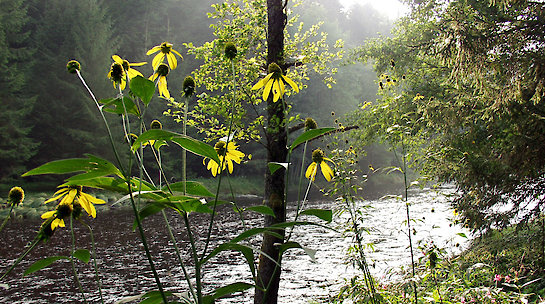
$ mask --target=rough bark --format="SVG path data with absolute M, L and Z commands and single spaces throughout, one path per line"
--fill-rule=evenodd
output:
M 281 256 L 278 245 L 284 243 L 284 230 L 278 231 L 282 238 L 264 234 L 261 248 L 262 252 L 277 260 L 273 261 L 263 255 L 259 256 L 258 277 L 258 285 L 256 289 L 254 301 L 255 304 L 277 304 L 278 293 L 281 271 Z M 267 102 L 268 119 L 267 126 L 267 162 L 285 162 L 288 154 L 287 145 L 287 135 L 284 108 L 281 101 L 274 103 L 271 94 Z M 267 65 L 274 62 L 283 67 L 284 31 L 286 18 L 282 0 L 267 0 L 268 23 L 267 42 L 268 46 Z M 274 211 L 275 217 L 265 216 L 265 227 L 278 223 L 284 222 L 286 217 L 285 186 L 285 170 L 281 169 L 272 174 L 266 170 L 264 203 Z

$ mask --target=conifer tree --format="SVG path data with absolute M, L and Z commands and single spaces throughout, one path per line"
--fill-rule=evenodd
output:
M 112 95 L 114 89 L 107 80 L 106 76 L 111 63 L 111 57 L 114 53 L 114 44 L 111 32 L 111 21 L 101 1 L 75 0 L 68 1 L 60 0 L 47 1 L 36 1 L 32 14 L 37 23 L 34 38 L 38 45 L 37 63 L 33 71 L 33 85 L 39 97 L 33 112 L 36 127 L 32 136 L 41 142 L 39 153 L 34 159 L 34 165 L 41 164 L 52 159 L 78 157 L 85 153 L 98 154 L 105 157 L 109 150 L 101 151 L 106 139 L 98 136 L 103 133 L 98 119 L 99 115 L 96 108 L 81 85 L 73 82 L 73 76 L 66 72 L 66 62 L 71 59 L 77 59 L 82 65 L 82 72 L 87 82 L 98 98 Z
M 27 8 L 22 0 L 0 0 L 0 58 L 0 108 L 0 163 L 0 182 L 5 183 L 10 182 L 25 171 L 25 163 L 35 152 L 36 145 L 28 135 L 32 128 L 28 117 L 35 100 L 27 91 L 29 83 L 29 71 L 33 64 L 33 58 L 34 48 L 30 46 L 29 39 Z

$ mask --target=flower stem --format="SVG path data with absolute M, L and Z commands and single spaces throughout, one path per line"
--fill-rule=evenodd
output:
M 102 289 L 102 284 L 99 273 L 96 258 L 96 248 L 94 239 L 94 235 L 91 226 L 84 222 L 80 220 L 81 223 L 83 224 L 89 229 L 91 242 L 91 251 L 93 262 L 93 267 L 95 272 L 95 276 L 97 283 L 98 286 L 101 303 L 104 304 Z
M 10 267 L 0 278 L 0 281 L 6 277 L 22 260 L 25 257 L 31 252 L 41 239 L 39 236 L 38 234 L 28 248 Z
M 10 217 L 15 205 L 13 202 L 11 205 L 11 207 L 6 218 L 4 220 L 1 226 L 0 227 L 0 232 L 1 232 L 7 223 L 10 218 Z
M 82 296 L 84 301 L 84 303 L 88 303 L 82 286 L 77 274 L 77 270 L 76 269 L 74 260 L 75 246 L 75 238 L 73 226 L 73 218 L 74 217 L 70 216 L 70 228 L 72 241 L 71 246 L 71 253 L 69 258 L 74 276 L 75 281 Z

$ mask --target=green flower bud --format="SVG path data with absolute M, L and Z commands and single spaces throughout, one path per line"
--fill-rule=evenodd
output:
M 185 97 L 189 97 L 192 96 L 195 90 L 195 86 L 196 86 L 194 78 L 190 76 L 188 76 L 184 79 L 183 84 L 183 94 Z
M 313 118 L 309 117 L 305 119 L 305 131 L 306 131 L 318 128 L 317 127 L 317 124 L 315 120 Z
M 319 163 L 323 162 L 324 156 L 324 151 L 318 148 L 312 152 L 312 161 L 319 164 Z
M 9 202 L 12 204 L 17 205 L 21 203 L 24 199 L 24 190 L 20 187 L 14 187 L 9 191 L 8 198 Z
M 78 219 L 81 216 L 83 208 L 82 207 L 79 202 L 75 202 L 73 205 L 72 216 L 74 219 Z
M 67 63 L 66 67 L 68 72 L 72 74 L 75 74 L 76 72 L 81 70 L 81 66 L 79 62 L 75 60 L 71 60 Z
M 225 54 L 228 59 L 232 60 L 236 57 L 237 53 L 237 51 L 236 46 L 231 42 L 227 42 L 225 46 Z
M 153 120 L 150 125 L 150 128 L 153 129 L 162 129 L 162 125 L 160 121 L 156 120 Z

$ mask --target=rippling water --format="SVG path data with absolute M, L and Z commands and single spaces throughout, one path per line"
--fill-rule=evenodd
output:
M 287 252 L 284 259 L 279 303 L 307 303 L 311 300 L 326 300 L 336 292 L 344 280 L 358 273 L 345 263 L 345 253 L 350 243 L 337 232 L 323 228 L 308 227 L 296 228 L 293 239 L 305 246 L 317 250 L 316 261 L 312 261 L 302 250 L 292 250 Z M 133 217 L 131 212 L 120 210 L 105 212 L 99 210 L 97 218 L 89 221 L 93 228 L 105 302 L 112 303 L 124 297 L 135 295 L 154 289 L 155 284 L 147 263 L 144 252 L 137 233 L 131 231 Z M 2 282 L 10 285 L 9 289 L 0 288 L 0 303 L 74 303 L 83 302 L 76 288 L 69 262 L 58 262 L 46 269 L 25 277 L 21 274 L 32 263 L 44 257 L 56 255 L 67 255 L 71 244 L 68 229 L 60 229 L 49 243 L 40 245 Z M 369 207 L 365 222 L 370 231 L 364 242 L 374 243 L 374 251 L 369 249 L 368 255 L 371 272 L 380 279 L 388 281 L 400 266 L 410 264 L 404 203 L 394 199 L 360 202 Z M 461 250 L 466 240 L 456 234 L 464 231 L 459 227 L 450 225 L 449 217 L 453 216 L 445 197 L 432 190 L 411 192 L 410 196 L 411 212 L 415 234 L 413 240 L 415 244 L 433 241 L 436 245 Z M 166 289 L 178 292 L 186 290 L 187 285 L 165 232 L 162 216 L 154 216 L 144 221 L 147 237 L 161 277 Z M 220 286 L 239 281 L 251 282 L 251 273 L 241 256 L 234 252 L 227 252 L 211 260 L 203 271 L 205 290 L 210 291 Z M 40 223 L 39 219 L 23 222 L 10 222 L 0 235 L 0 268 L 3 272 L 19 255 L 28 241 L 32 240 Z M 228 206 L 222 206 L 218 215 L 218 223 L 213 232 L 214 237 L 212 245 L 224 242 L 243 231 L 238 217 Z M 78 273 L 90 303 L 99 303 L 100 299 L 91 264 L 78 263 Z M 185 260 L 190 265 L 189 246 L 181 218 L 171 213 L 169 218 Z M 81 224 L 76 225 L 77 248 L 90 248 L 89 231 Z M 191 215 L 191 222 L 195 231 L 206 232 L 206 215 Z M 218 301 L 218 303 L 251 303 L 251 290 L 244 294 Z M 308 208 L 335 208 L 332 202 L 313 202 Z M 249 227 L 259 227 L 262 221 L 255 216 L 245 220 Z M 345 220 L 341 215 L 330 226 L 338 229 Z M 250 241 L 258 249 L 260 239 L 256 238 Z M 443 188 L 440 192 L 453 193 L 453 188 Z M 416 249 L 417 258 L 423 255 Z M 457 243 L 462 245 L 458 247 L 452 245 Z

